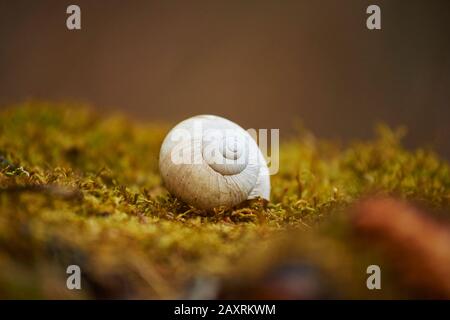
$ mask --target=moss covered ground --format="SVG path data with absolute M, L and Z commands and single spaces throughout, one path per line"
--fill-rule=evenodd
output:
M 379 243 L 356 232 L 350 214 L 356 202 L 368 197 L 389 196 L 405 200 L 424 211 L 432 219 L 446 223 L 450 220 L 450 166 L 431 150 L 420 149 L 408 151 L 400 143 L 405 130 L 379 126 L 371 140 L 355 142 L 348 145 L 319 139 L 306 130 L 299 130 L 298 134 L 281 142 L 279 173 L 271 178 L 272 192 L 270 203 L 256 199 L 231 209 L 219 208 L 212 211 L 197 210 L 169 195 L 162 185 L 158 170 L 159 147 L 171 124 L 132 121 L 122 116 L 103 116 L 85 107 L 30 103 L 2 110 L 0 119 L 0 298 L 214 298 L 219 297 L 270 298 L 274 297 L 339 298 L 399 298 L 420 297 L 427 294 L 403 279 L 402 273 L 409 268 L 396 268 L 396 261 L 379 249 Z M 366 267 L 371 264 L 381 265 L 383 272 L 383 290 L 367 290 L 366 285 Z M 75 264 L 82 269 L 82 291 L 66 289 L 66 267 Z M 285 284 L 300 278 L 301 292 L 292 292 Z

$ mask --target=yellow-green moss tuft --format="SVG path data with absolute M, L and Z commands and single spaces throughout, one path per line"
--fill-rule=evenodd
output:
M 111 297 L 134 298 L 172 298 L 189 295 L 189 283 L 198 278 L 226 279 L 244 277 L 247 273 L 256 274 L 268 256 L 275 257 L 288 240 L 289 254 L 315 261 L 337 285 L 344 283 L 341 295 L 351 297 L 366 295 L 357 283 L 366 276 L 360 269 L 371 255 L 354 247 L 349 241 L 345 219 L 346 209 L 361 196 L 376 193 L 391 194 L 415 201 L 448 219 L 450 204 L 450 174 L 448 164 L 430 150 L 408 151 L 401 146 L 402 130 L 378 129 L 376 138 L 370 141 L 354 143 L 347 147 L 319 140 L 307 131 L 281 143 L 279 173 L 272 177 L 272 201 L 268 204 L 258 200 L 245 203 L 233 209 L 219 209 L 208 212 L 195 209 L 170 196 L 163 187 L 158 172 L 158 156 L 160 145 L 170 126 L 151 123 L 136 123 L 120 116 L 102 117 L 88 109 L 75 106 L 54 106 L 43 102 L 11 107 L 0 115 L 0 271 L 0 298 L 92 298 Z M 65 286 L 66 267 L 71 264 L 79 264 L 83 273 L 83 289 L 81 293 L 68 291 Z M 395 286 L 384 292 L 384 297 L 403 295 Z M 256 252 L 261 252 L 258 258 L 244 264 Z

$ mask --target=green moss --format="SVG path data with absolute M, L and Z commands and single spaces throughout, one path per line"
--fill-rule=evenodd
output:
M 195 209 L 170 196 L 163 187 L 158 172 L 159 147 L 170 126 L 156 123 L 136 123 L 119 116 L 102 117 L 87 108 L 78 106 L 32 103 L 12 107 L 0 116 L 0 297 L 54 298 L 59 297 L 75 298 L 116 297 L 173 298 L 187 294 L 189 282 L 200 277 L 217 277 L 221 279 L 245 277 L 270 264 L 267 260 L 294 255 L 312 260 L 325 269 L 336 284 L 343 284 L 342 295 L 351 297 L 368 295 L 357 284 L 366 273 L 358 272 L 367 260 L 368 251 L 355 248 L 349 241 L 345 213 L 349 205 L 362 196 L 373 193 L 393 194 L 419 202 L 448 217 L 450 202 L 450 177 L 448 164 L 430 150 L 407 151 L 400 145 L 404 129 L 396 130 L 380 127 L 374 140 L 344 146 L 316 139 L 312 134 L 304 130 L 281 146 L 279 173 L 272 177 L 272 201 L 268 204 L 257 200 L 245 203 L 234 209 L 219 209 L 207 212 Z M 65 290 L 66 266 L 77 263 L 82 268 L 84 289 L 79 293 Z M 403 295 L 395 286 L 383 293 L 385 297 Z M 251 256 L 254 263 L 242 263 Z

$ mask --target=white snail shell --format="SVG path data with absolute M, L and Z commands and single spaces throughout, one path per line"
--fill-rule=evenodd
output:
M 264 157 L 255 141 L 248 132 L 233 122 L 221 117 L 210 115 L 201 115 L 190 118 L 179 123 L 168 133 L 161 146 L 159 162 L 160 172 L 165 186 L 170 193 L 189 204 L 201 209 L 209 209 L 221 206 L 231 207 L 240 203 L 247 199 L 259 197 L 269 200 L 270 196 L 270 182 L 269 171 Z

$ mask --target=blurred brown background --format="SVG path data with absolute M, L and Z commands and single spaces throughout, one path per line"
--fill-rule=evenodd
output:
M 450 117 L 450 0 L 348 1 L 329 0 L 285 1 L 178 1 L 58 0 L 12 1 L 0 0 L 0 107 L 32 98 L 59 101 L 69 100 L 91 103 L 106 113 L 112 110 L 122 110 L 143 120 L 163 120 L 178 121 L 195 114 L 208 113 L 223 115 L 248 128 L 281 128 L 282 139 L 292 132 L 293 120 L 297 118 L 321 137 L 347 140 L 371 137 L 374 123 L 384 121 L 392 125 L 405 124 L 409 129 L 407 146 L 433 146 L 443 155 L 450 159 L 450 144 L 448 124 Z M 382 31 L 370 31 L 365 28 L 366 9 L 369 4 L 378 4 L 382 10 Z M 66 30 L 66 6 L 77 3 L 82 9 L 82 31 Z

